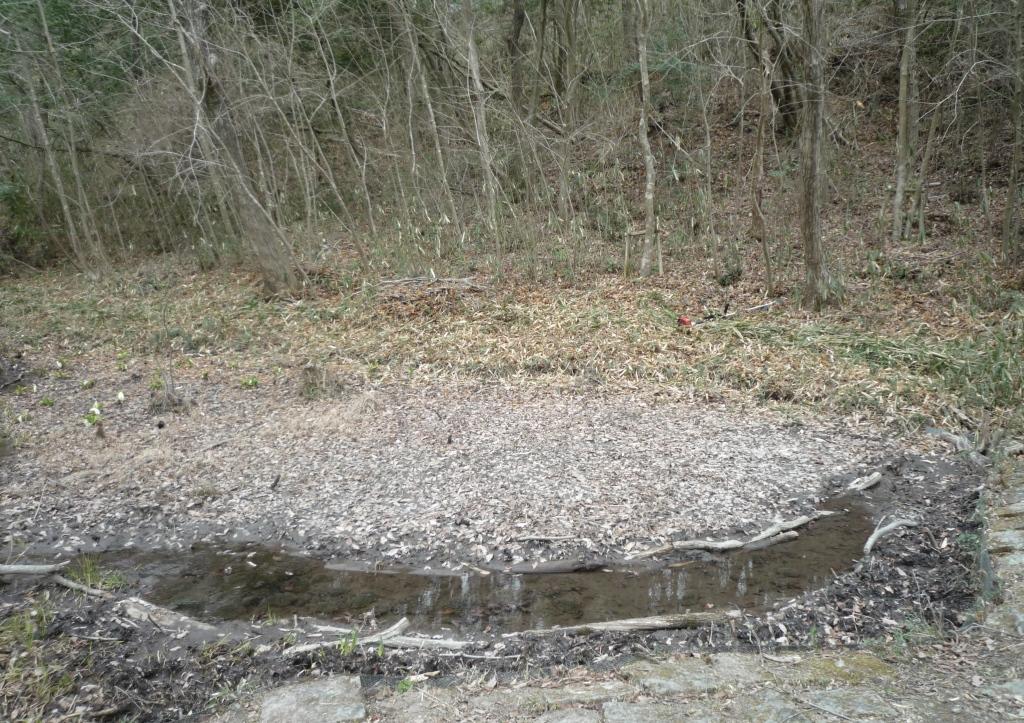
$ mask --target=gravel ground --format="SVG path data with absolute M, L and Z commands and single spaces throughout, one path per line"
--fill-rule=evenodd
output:
M 0 527 L 10 531 L 3 542 L 77 549 L 129 545 L 166 548 L 216 536 L 275 542 L 364 561 L 493 565 L 582 554 L 616 557 L 676 535 L 752 529 L 773 518 L 802 511 L 831 478 L 853 474 L 896 450 L 875 430 L 828 422 L 806 424 L 766 410 L 730 412 L 723 407 L 654 397 L 484 386 L 340 388 L 328 399 L 304 400 L 288 375 L 253 389 L 197 371 L 177 389 L 192 402 L 185 413 L 153 413 L 145 372 L 94 371 L 87 386 L 69 378 L 41 377 L 21 400 L 6 392 L 11 402 L 32 405 L 32 414 L 18 426 L 17 451 L 0 464 Z M 103 437 L 81 419 L 94 400 L 103 400 Z M 25 396 L 54 399 L 53 407 L 40 406 Z

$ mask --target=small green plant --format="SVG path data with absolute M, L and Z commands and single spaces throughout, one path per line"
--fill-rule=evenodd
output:
M 13 391 L 17 395 L 22 395 L 28 392 L 28 385 L 19 384 L 14 387 Z
M 45 397 L 40 400 L 40 405 L 44 407 L 49 408 L 54 406 L 55 402 L 51 397 Z
M 159 392 L 164 390 L 166 385 L 164 379 L 161 375 L 155 374 L 150 378 L 149 386 L 150 391 Z
M 84 390 L 92 389 L 95 385 L 95 379 L 86 379 L 81 382 L 81 388 Z
M 399 682 L 396 689 L 399 694 L 403 694 L 408 692 L 413 689 L 415 684 L 413 682 L 410 678 L 405 678 Z
M 358 638 L 356 633 L 353 629 L 349 637 L 346 638 L 339 642 L 338 647 L 339 652 L 343 655 L 348 655 L 355 651 L 358 645 Z
M 102 415 L 101 406 L 98 402 L 94 402 L 93 406 L 90 409 L 83 417 L 86 426 L 92 427 L 97 425 L 102 422 Z
M 248 389 L 256 389 L 259 385 L 259 380 L 254 376 L 244 377 L 241 383 L 241 387 Z
M 116 571 L 105 570 L 100 567 L 96 558 L 89 556 L 82 556 L 68 568 L 66 573 L 68 578 L 90 588 L 102 590 L 114 590 L 121 589 L 127 586 L 127 581 L 123 575 Z

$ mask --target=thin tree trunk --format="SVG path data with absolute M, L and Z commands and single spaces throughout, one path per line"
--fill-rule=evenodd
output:
M 511 21 L 507 43 L 509 60 L 510 100 L 517 111 L 521 110 L 523 103 L 523 73 L 522 68 L 524 55 L 521 43 L 521 32 L 526 19 L 525 0 L 511 0 Z
M 198 135 L 207 163 L 211 164 L 211 173 L 219 177 L 228 192 L 239 228 L 252 250 L 268 290 L 273 293 L 296 290 L 299 285 L 290 246 L 266 209 L 257 199 L 251 186 L 236 129 L 233 124 L 222 85 L 216 74 L 217 57 L 207 38 L 210 7 L 200 0 L 191 0 L 185 18 L 180 18 L 177 5 L 183 0 L 168 0 L 173 23 L 177 28 L 183 54 L 182 63 L 191 84 L 189 90 L 194 101 Z
M 904 23 L 904 40 L 902 48 L 899 77 L 899 92 L 897 142 L 897 154 L 891 235 L 891 242 L 895 244 L 900 241 L 903 233 L 905 196 L 913 151 L 912 147 L 914 122 L 912 118 L 914 107 L 912 98 L 916 31 L 914 24 L 916 17 L 916 0 L 906 0 L 900 13 Z
M 498 236 L 497 211 L 497 191 L 486 118 L 486 93 L 482 80 L 479 60 L 475 37 L 475 24 L 470 3 L 466 2 L 464 8 L 467 24 L 467 62 L 470 73 L 470 97 L 474 120 L 475 134 L 479 152 L 486 204 L 486 219 L 489 231 L 494 235 L 496 259 L 501 260 L 501 245 Z
M 69 204 L 63 181 L 62 175 L 53 150 L 48 130 L 45 125 L 35 87 L 34 73 L 26 69 L 25 78 L 25 85 L 29 99 L 32 119 L 42 150 L 61 209 L 67 234 L 75 260 L 83 271 L 87 271 L 91 266 L 91 260 L 82 245 L 75 220 Z M 20 56 L 22 51 L 15 37 L 16 49 Z
M 773 112 L 772 99 L 770 88 L 770 67 L 763 60 L 763 56 L 758 52 L 759 61 L 757 69 L 761 80 L 760 97 L 760 109 L 751 177 L 752 223 L 751 235 L 760 244 L 764 258 L 766 295 L 770 296 L 774 294 L 773 262 L 771 256 L 766 222 L 763 210 L 764 159 L 763 160 L 768 121 Z M 760 37 L 763 39 L 763 29 Z
M 402 1 L 401 6 L 401 14 L 409 47 L 412 65 L 412 72 L 417 76 L 419 89 L 426 109 L 429 128 L 438 167 L 439 178 L 448 208 L 449 220 L 454 223 L 458 223 L 458 215 L 448 178 L 445 156 L 442 148 L 441 139 L 435 112 L 433 98 L 421 60 L 421 50 L 419 45 L 418 34 L 407 5 Z
M 818 311 L 831 300 L 835 292 L 833 282 L 826 267 L 823 248 L 821 223 L 823 174 L 822 169 L 822 150 L 824 127 L 824 0 L 801 0 L 805 28 L 807 81 L 804 93 L 805 109 L 801 148 L 802 160 L 801 223 L 805 260 L 805 303 Z
M 637 0 L 637 43 L 641 88 L 641 98 L 638 131 L 644 158 L 646 177 L 644 196 L 645 224 L 644 229 L 644 240 L 640 266 L 640 276 L 647 276 L 651 275 L 656 230 L 655 203 L 655 162 L 648 134 L 650 103 L 650 86 L 647 59 L 647 41 L 650 18 L 648 0 Z
M 548 0 L 541 0 L 541 15 L 540 24 L 537 36 L 536 59 L 536 66 L 535 70 L 536 76 L 531 95 L 528 117 L 532 119 L 538 110 L 541 87 L 550 85 L 546 80 L 549 74 L 545 74 L 545 48 L 547 21 Z
M 1008 194 L 1003 227 L 1003 256 L 1008 259 L 1015 259 L 1021 252 L 1019 207 L 1021 202 L 1021 182 L 1022 148 L 1024 144 L 1024 111 L 1021 106 L 1024 102 L 1024 0 L 1015 0 L 1014 26 L 1014 99 L 1011 120 L 1013 126 L 1014 142 L 1008 187 Z

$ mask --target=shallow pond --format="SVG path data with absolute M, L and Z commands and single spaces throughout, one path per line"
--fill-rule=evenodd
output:
M 773 603 L 824 585 L 833 574 L 845 571 L 853 565 L 873 527 L 872 512 L 862 498 L 836 498 L 827 507 L 847 512 L 819 520 L 800 530 L 798 539 L 756 551 L 713 555 L 677 561 L 669 566 L 624 565 L 605 571 L 554 574 L 462 573 L 415 570 L 352 571 L 266 547 L 252 546 L 224 549 L 200 545 L 187 552 L 141 552 L 126 550 L 101 555 L 100 565 L 122 571 L 148 600 L 200 619 L 234 620 L 288 618 L 295 615 L 338 621 L 354 619 L 371 610 L 383 624 L 406 615 L 418 631 L 502 632 L 632 617 L 721 608 L 765 609 Z

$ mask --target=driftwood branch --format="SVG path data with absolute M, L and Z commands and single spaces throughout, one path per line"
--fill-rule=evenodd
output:
M 33 575 L 46 575 L 54 573 L 61 570 L 71 562 L 69 560 L 64 562 L 53 564 L 34 564 L 12 565 L 0 565 L 0 575 L 16 575 L 20 574 Z
M 357 647 L 369 644 L 382 644 L 387 645 L 388 641 L 397 637 L 409 627 L 411 623 L 407 618 L 403 617 L 394 625 L 379 633 L 356 638 L 354 643 Z M 333 640 L 290 647 L 282 653 L 284 657 L 293 657 L 323 649 L 332 648 L 344 643 L 344 639 Z M 346 634 L 353 634 L 353 630 L 348 630 Z M 338 632 L 347 630 L 339 627 Z
M 143 622 L 149 622 L 161 630 L 172 629 L 191 628 L 199 630 L 214 631 L 215 627 L 145 601 L 140 598 L 132 597 L 120 601 L 115 605 L 115 609 L 127 618 Z
M 776 523 L 767 528 L 749 540 L 747 545 L 772 537 L 780 533 L 796 529 L 818 519 L 838 514 L 834 511 L 822 510 L 808 515 L 802 516 L 789 521 Z
M 641 618 L 625 619 L 546 629 L 536 629 L 507 634 L 505 637 L 542 635 L 574 634 L 585 634 L 599 632 L 619 632 L 648 631 L 669 629 L 690 628 L 713 623 L 724 623 L 730 616 L 720 612 L 694 612 Z
M 876 471 L 866 476 L 857 478 L 850 483 L 847 488 L 850 491 L 864 491 L 874 486 L 880 481 L 882 476 L 880 472 Z
M 823 510 L 788 521 L 776 523 L 746 541 L 732 539 L 715 541 L 705 540 L 688 540 L 676 541 L 659 547 L 646 550 L 629 555 L 629 559 L 638 559 L 647 558 L 675 551 L 698 550 L 713 552 L 740 550 L 755 550 L 769 545 L 760 544 L 769 540 L 771 545 L 793 539 L 797 534 L 784 534 L 820 518 L 830 516 L 839 513 L 832 511 Z
M 863 550 L 865 556 L 870 554 L 875 544 L 885 536 L 902 527 L 915 527 L 919 525 L 917 521 L 901 518 L 885 525 L 877 527 L 876 529 L 868 539 L 865 544 Z
M 746 551 L 751 551 L 763 549 L 777 544 L 795 539 L 799 537 L 799 533 L 795 531 L 786 531 L 765 539 L 756 540 L 752 540 L 745 544 L 742 549 Z
M 87 595 L 104 599 L 109 599 L 113 597 L 111 593 L 98 589 L 89 587 L 66 578 L 57 574 L 52 574 L 48 579 L 64 587 L 83 593 Z

